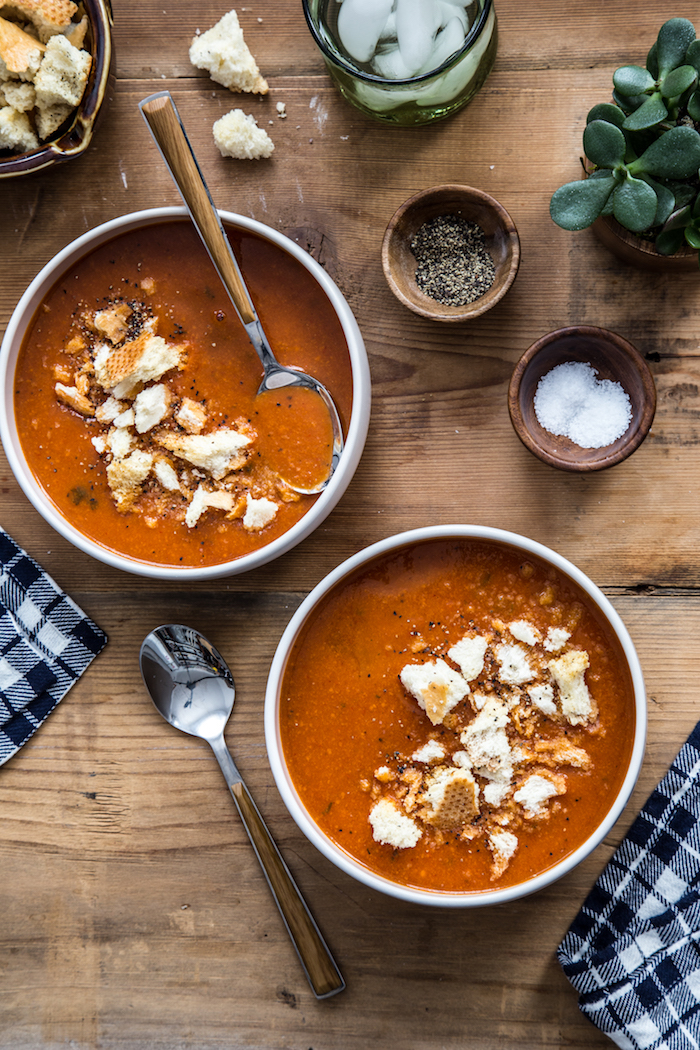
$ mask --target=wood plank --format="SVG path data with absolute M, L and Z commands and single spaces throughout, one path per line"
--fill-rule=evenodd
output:
M 536 1 L 497 0 L 500 38 L 496 68 L 474 103 L 453 119 L 422 129 L 388 129 L 350 108 L 334 90 L 306 28 L 298 0 L 248 4 L 239 11 L 247 39 L 271 85 L 268 97 L 240 100 L 192 69 L 187 52 L 192 34 L 216 21 L 223 9 L 209 0 L 192 7 L 120 0 L 115 6 L 118 79 L 110 110 L 85 158 L 52 171 L 1 185 L 0 331 L 33 275 L 62 247 L 89 229 L 125 212 L 180 202 L 137 110 L 138 100 L 166 86 L 172 91 L 218 206 L 266 222 L 306 247 L 337 282 L 357 316 L 368 350 L 373 382 L 373 415 L 365 453 L 347 494 L 318 531 L 274 564 L 241 576 L 190 586 L 153 582 L 99 565 L 55 534 L 31 507 L 0 453 L 0 522 L 109 634 L 109 645 L 31 741 L 0 772 L 0 974 L 0 1046 L 9 1050 L 149 1050 L 306 1047 L 362 1050 L 374 1043 L 416 1048 L 602 1048 L 610 1042 L 582 1016 L 554 952 L 594 881 L 697 719 L 696 679 L 700 631 L 699 526 L 697 513 L 700 367 L 695 309 L 700 283 L 694 274 L 668 279 L 620 265 L 587 231 L 570 235 L 552 225 L 547 208 L 552 190 L 578 173 L 582 129 L 589 106 L 608 96 L 614 66 L 643 58 L 663 16 L 651 0 Z M 566 878 L 533 897 L 495 908 L 458 911 L 414 908 L 370 891 L 337 870 L 308 843 L 290 819 L 274 786 L 265 750 L 262 717 L 266 677 L 279 638 L 296 607 L 324 575 L 356 550 L 400 530 L 450 521 L 486 524 L 529 535 L 571 559 L 604 589 L 622 616 L 640 653 L 649 695 L 649 735 L 643 771 L 624 814 L 603 845 Z M 596 476 L 571 476 L 539 463 L 520 445 L 509 423 L 506 395 L 512 367 L 530 342 L 557 326 L 583 323 L 612 327 L 647 355 L 659 390 L 657 415 L 649 438 L 628 462 Z M 140 678 L 137 650 L 148 629 L 176 619 L 202 630 L 229 659 L 238 687 L 228 739 L 240 767 L 347 977 L 347 992 L 325 1003 L 313 999 L 208 747 L 169 728 L 154 711 Z M 414 316 L 392 297 L 380 267 L 381 236 L 396 207 L 417 190 L 440 182 L 462 182 L 488 190 L 508 208 L 520 231 L 523 258 L 516 284 L 496 310 L 468 325 L 440 325 Z M 277 147 L 269 163 L 236 163 L 220 157 L 210 136 L 213 120 L 240 103 L 268 129 Z M 697 18 L 696 6 L 682 1 L 673 15 Z M 287 119 L 277 117 L 276 101 L 286 102 Z

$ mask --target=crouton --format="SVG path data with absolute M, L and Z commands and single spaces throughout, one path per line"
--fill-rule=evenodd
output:
M 32 129 L 27 114 L 19 112 L 10 106 L 0 107 L 0 149 L 10 149 L 15 151 L 24 152 L 37 148 L 39 143 L 36 135 Z
M 559 689 L 561 709 L 564 716 L 573 726 L 592 722 L 597 716 L 597 708 L 584 679 L 584 674 L 589 665 L 588 653 L 584 650 L 570 650 L 559 658 L 549 661 L 548 667 Z
M 0 0 L 0 12 L 17 14 L 30 21 L 35 27 L 41 40 L 46 41 L 53 35 L 64 32 L 70 29 L 72 19 L 78 9 L 77 5 L 71 0 L 4 0 Z
M 427 788 L 422 797 L 426 808 L 422 815 L 425 822 L 442 829 L 457 829 L 470 822 L 479 814 L 478 787 L 470 771 L 464 768 L 452 767 L 440 767 L 429 778 Z
M 164 488 L 169 491 L 176 491 L 180 489 L 180 483 L 176 472 L 172 464 L 164 457 L 155 456 L 154 459 L 153 471 L 157 479 Z
M 46 46 L 27 33 L 17 24 L 0 17 L 0 59 L 4 65 L 3 73 L 9 74 L 10 77 L 18 77 L 22 80 L 32 80 L 38 72 Z
M 208 508 L 215 508 L 231 512 L 235 505 L 235 498 L 232 493 L 222 490 L 209 491 L 203 485 L 199 485 L 188 507 L 185 518 L 185 524 L 190 528 L 194 527 L 202 514 Z
M 420 748 L 415 751 L 411 757 L 412 761 L 427 764 L 443 760 L 446 754 L 445 749 L 437 740 L 430 739 Z
M 153 464 L 153 455 L 136 449 L 126 458 L 113 460 L 106 469 L 108 483 L 115 499 L 118 511 L 125 514 L 131 507 L 140 493 L 142 484 L 150 472 Z
M 268 84 L 261 75 L 257 65 L 244 39 L 236 11 L 231 9 L 218 23 L 201 35 L 195 36 L 191 43 L 189 57 L 193 65 L 208 72 L 212 79 L 233 91 L 238 91 L 264 94 L 268 93 Z
M 74 386 L 69 387 L 59 382 L 55 384 L 55 391 L 58 400 L 80 414 L 87 417 L 93 417 L 95 413 L 95 408 L 90 400 Z
M 171 432 L 165 432 L 158 435 L 157 440 L 159 445 L 195 466 L 209 472 L 215 480 L 219 480 L 227 474 L 240 468 L 246 460 L 245 448 L 251 443 L 251 438 L 233 429 L 222 428 L 216 431 L 203 435 L 183 435 Z
M 147 387 L 138 394 L 133 403 L 134 419 L 134 424 L 138 433 L 144 433 L 151 429 L 165 418 L 170 407 L 171 395 L 169 390 L 163 383 Z
M 185 430 L 190 433 L 199 433 L 203 428 L 207 420 L 207 413 L 204 406 L 190 398 L 184 397 L 180 406 L 175 413 L 175 418 L 178 424 Z
M 488 838 L 488 844 L 493 856 L 493 863 L 491 877 L 493 881 L 502 875 L 516 851 L 518 846 L 518 839 L 513 833 L 506 831 L 493 831 Z
M 68 118 L 74 111 L 74 107 L 68 104 L 62 103 L 57 103 L 53 105 L 38 107 L 35 110 L 34 116 L 37 133 L 40 139 L 44 141 L 58 129 Z
M 272 521 L 276 515 L 278 510 L 278 506 L 275 502 L 263 497 L 258 499 L 254 498 L 248 493 L 246 497 L 246 509 L 242 524 L 247 531 L 259 531 Z
M 94 326 L 99 335 L 108 340 L 113 344 L 119 343 L 128 335 L 129 323 L 133 314 L 132 308 L 126 303 L 117 303 L 96 313 L 94 317 Z
M 163 338 L 145 331 L 133 340 L 118 347 L 108 347 L 106 344 L 99 348 L 94 360 L 96 380 L 103 389 L 113 394 L 117 399 L 133 396 L 141 384 L 157 380 L 172 369 L 182 367 L 184 353 L 182 347 L 166 343 Z
M 480 675 L 483 669 L 485 655 L 488 644 L 488 640 L 482 636 L 471 636 L 467 635 L 448 650 L 448 657 L 456 663 L 467 681 L 472 681 Z
M 25 81 L 6 81 L 0 84 L 0 93 L 4 98 L 6 104 L 12 107 L 19 112 L 28 112 L 34 108 L 36 99 L 34 87 L 32 83 Z
M 222 156 L 245 160 L 269 158 L 274 150 L 274 145 L 266 131 L 258 126 L 254 116 L 245 114 L 241 109 L 235 109 L 222 117 L 213 124 L 214 140 Z
M 529 819 L 543 815 L 546 811 L 546 804 L 554 796 L 565 793 L 566 789 L 566 782 L 564 777 L 558 776 L 545 776 L 536 773 L 529 776 L 523 784 L 513 795 L 514 800 L 523 807 L 524 815 Z
M 378 801 L 370 811 L 369 818 L 375 841 L 397 848 L 413 848 L 422 836 L 422 830 L 414 820 L 403 813 L 397 803 L 391 799 L 385 798 Z
M 469 687 L 464 678 L 456 672 L 443 660 L 438 659 L 421 665 L 408 664 L 400 671 L 400 679 L 405 688 L 412 694 L 434 725 L 442 723 L 445 715 L 457 705 L 469 692 Z
M 527 652 L 521 645 L 513 644 L 501 644 L 495 648 L 494 652 L 500 665 L 500 677 L 502 682 L 513 685 L 519 685 L 531 680 L 535 677 L 535 673 L 529 661 Z
M 41 64 L 34 80 L 38 110 L 46 110 L 57 105 L 76 107 L 83 96 L 92 61 L 91 55 L 85 51 L 75 48 L 65 36 L 55 35 L 48 41 Z

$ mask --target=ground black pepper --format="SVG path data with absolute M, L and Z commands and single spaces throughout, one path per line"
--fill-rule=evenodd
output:
M 483 295 L 492 286 L 495 276 L 495 266 L 487 250 L 483 230 L 477 224 L 453 215 L 442 215 L 428 221 L 418 229 L 411 242 L 411 248 L 417 260 L 416 281 L 422 292 L 445 306 L 461 306 L 472 302 Z

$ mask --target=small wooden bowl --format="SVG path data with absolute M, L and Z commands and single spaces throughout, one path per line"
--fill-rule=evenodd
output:
M 506 293 L 516 277 L 520 260 L 520 243 L 515 224 L 501 204 L 485 192 L 463 185 L 440 185 L 420 192 L 409 199 L 397 210 L 387 227 L 382 244 L 382 263 L 387 282 L 399 301 L 416 313 L 433 320 L 455 322 L 476 318 L 492 308 Z M 496 277 L 490 289 L 471 303 L 461 306 L 444 305 L 423 293 L 416 283 L 417 261 L 411 248 L 412 239 L 423 224 L 437 216 L 455 215 L 480 226 L 484 233 L 487 249 L 496 266 Z
M 525 446 L 542 461 L 560 469 L 575 472 L 589 472 L 606 468 L 621 462 L 636 450 L 649 432 L 656 410 L 656 389 L 653 377 L 645 361 L 632 344 L 615 333 L 593 326 L 577 326 L 558 329 L 546 335 L 532 345 L 523 355 L 514 370 L 509 387 L 508 406 L 514 429 Z M 590 364 L 598 374 L 598 378 L 620 383 L 631 401 L 632 417 L 626 432 L 611 444 L 601 448 L 582 448 L 567 437 L 550 433 L 540 425 L 535 412 L 534 399 L 539 380 L 556 366 L 566 362 L 582 362 Z

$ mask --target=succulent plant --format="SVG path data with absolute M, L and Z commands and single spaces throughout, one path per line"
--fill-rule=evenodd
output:
M 700 251 L 700 43 L 690 20 L 675 17 L 664 23 L 648 55 L 645 67 L 630 65 L 619 67 L 613 75 L 612 102 L 599 103 L 589 111 L 582 140 L 586 161 L 586 177 L 557 188 L 550 201 L 550 213 L 555 223 L 566 230 L 579 231 L 589 226 L 600 216 L 613 216 L 623 227 L 654 242 L 657 251 L 669 256 L 685 243 Z

